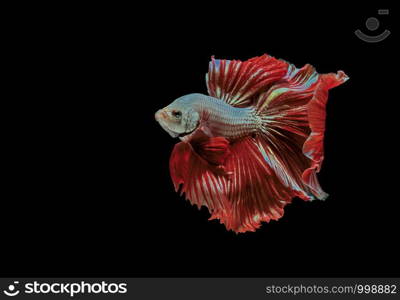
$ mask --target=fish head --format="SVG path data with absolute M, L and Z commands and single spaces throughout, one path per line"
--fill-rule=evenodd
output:
M 155 115 L 155 118 L 163 129 L 169 133 L 173 138 L 186 136 L 194 131 L 199 126 L 200 120 L 200 115 L 189 101 L 185 101 L 185 99 L 179 98 L 173 102 L 169 105 L 164 108 L 157 111 Z

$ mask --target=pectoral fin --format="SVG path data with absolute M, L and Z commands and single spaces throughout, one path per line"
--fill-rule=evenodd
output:
M 229 146 L 229 142 L 226 138 L 222 137 L 216 137 L 208 138 L 208 137 L 201 140 L 192 143 L 192 145 L 197 154 L 201 156 L 205 160 L 212 165 L 219 166 L 224 164 L 226 157 L 230 154 Z

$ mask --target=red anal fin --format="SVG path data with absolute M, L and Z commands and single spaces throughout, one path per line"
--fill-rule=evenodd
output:
M 224 163 L 228 170 L 234 171 L 229 177 L 216 173 L 215 168 L 198 154 L 191 144 L 183 142 L 176 144 L 170 159 L 171 176 L 177 191 L 182 185 L 181 193 L 193 204 L 199 207 L 205 205 L 211 213 L 211 219 L 218 219 L 230 230 L 237 232 L 253 231 L 259 227 L 261 222 L 279 219 L 283 214 L 283 208 L 297 194 L 292 189 L 283 185 L 272 169 L 265 161 L 261 152 L 253 138 L 246 138 L 228 146 L 228 141 L 222 138 L 212 138 L 208 141 L 201 141 L 204 143 L 201 149 L 207 153 L 207 159 L 213 156 L 206 152 L 223 152 L 224 154 L 217 155 L 216 161 L 220 161 L 227 151 L 223 151 L 228 147 L 229 151 Z
M 286 204 L 291 202 L 291 199 L 297 194 L 289 187 L 285 186 L 277 176 L 272 168 L 266 162 L 257 144 L 258 140 L 248 137 L 233 143 L 230 148 L 231 154 L 226 160 L 226 168 L 234 171 L 228 180 L 228 199 L 232 205 L 232 214 L 228 217 L 216 215 L 221 221 L 229 229 L 239 232 L 253 231 L 259 227 L 261 223 L 279 219 L 284 213 L 283 209 Z
M 170 158 L 170 171 L 172 180 L 177 192 L 181 186 L 181 194 L 185 193 L 185 198 L 198 207 L 203 206 L 207 206 L 210 212 L 223 216 L 230 214 L 230 205 L 226 197 L 227 191 L 227 184 L 224 176 L 215 173 L 213 169 L 208 162 L 201 158 L 194 150 L 191 144 L 183 142 L 176 144 Z

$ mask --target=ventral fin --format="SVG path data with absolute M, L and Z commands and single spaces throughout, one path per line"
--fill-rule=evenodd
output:
M 222 137 L 205 137 L 199 140 L 192 144 L 195 151 L 204 159 L 209 163 L 216 166 L 220 166 L 224 164 L 226 157 L 230 154 L 229 146 L 229 142 L 226 138 Z

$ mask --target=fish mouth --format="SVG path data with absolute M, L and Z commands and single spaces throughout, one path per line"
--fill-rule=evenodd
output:
M 162 123 L 164 122 L 159 122 L 160 126 L 169 134 L 170 134 L 171 137 L 175 138 L 179 136 L 179 133 L 177 133 L 171 130 L 164 124 Z

